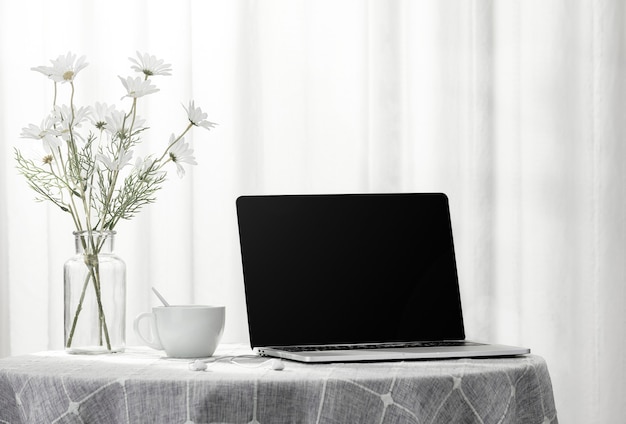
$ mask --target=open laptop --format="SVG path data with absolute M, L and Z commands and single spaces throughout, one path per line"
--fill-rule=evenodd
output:
M 531 352 L 527 348 L 472 342 L 465 339 L 448 199 L 444 193 L 405 193 L 398 194 L 283 195 L 241 196 L 236 201 L 251 347 L 260 354 L 305 362 L 335 362 L 522 355 Z

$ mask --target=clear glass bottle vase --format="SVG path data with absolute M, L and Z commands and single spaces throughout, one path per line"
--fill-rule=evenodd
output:
M 79 354 L 95 354 L 121 352 L 125 350 L 126 302 L 126 266 L 123 260 L 114 254 L 114 231 L 74 231 L 76 254 L 64 264 L 64 311 L 65 333 L 65 349 L 68 353 Z

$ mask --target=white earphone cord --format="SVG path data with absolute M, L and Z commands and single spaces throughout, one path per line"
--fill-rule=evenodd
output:
M 242 364 L 236 360 L 240 358 L 258 358 L 258 356 L 244 355 L 240 355 L 238 356 L 225 356 L 215 357 L 204 360 L 199 359 L 189 363 L 189 369 L 195 371 L 203 371 L 218 362 L 227 360 L 232 364 L 245 368 L 259 368 L 265 366 L 270 365 L 271 369 L 279 371 L 285 368 L 283 361 L 276 358 L 267 360 L 258 364 Z

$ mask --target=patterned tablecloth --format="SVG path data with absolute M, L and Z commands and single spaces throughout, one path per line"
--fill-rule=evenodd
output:
M 343 364 L 301 364 L 287 361 L 283 371 L 272 370 L 264 358 L 239 357 L 231 361 L 230 356 L 252 354 L 244 346 L 222 345 L 216 353 L 218 359 L 204 371 L 189 370 L 189 361 L 164 358 L 162 353 L 141 348 L 129 348 L 125 353 L 105 356 L 77 356 L 59 352 L 50 352 L 0 359 L 0 423 L 242 423 L 274 424 L 279 423 L 511 423 L 538 424 L 557 423 L 550 377 L 545 361 L 540 357 L 532 355 L 517 358 L 471 359 Z

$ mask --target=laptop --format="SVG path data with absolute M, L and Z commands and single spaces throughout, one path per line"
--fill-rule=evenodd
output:
M 400 193 L 395 194 L 265 195 L 239 197 L 236 202 L 245 293 L 251 347 L 261 355 L 305 362 L 345 362 L 524 355 L 531 352 L 527 348 L 466 341 L 457 273 L 448 198 L 444 193 Z

